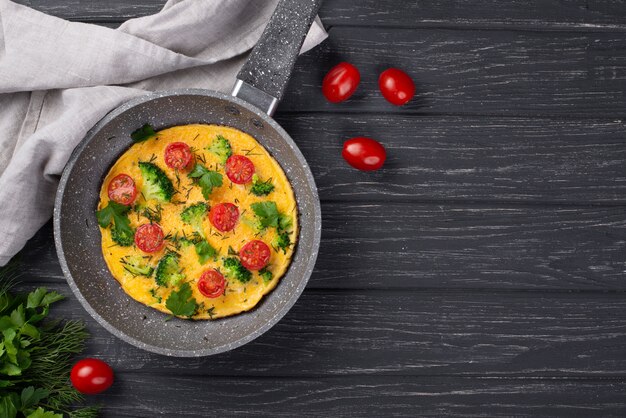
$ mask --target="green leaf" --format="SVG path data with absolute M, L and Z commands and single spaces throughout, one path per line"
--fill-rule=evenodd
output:
M 197 163 L 196 164 L 193 169 L 188 176 L 193 179 L 195 179 L 197 183 L 201 188 L 204 199 L 209 199 L 209 197 L 213 189 L 213 188 L 222 186 L 223 182 L 223 177 L 219 172 L 208 169 L 201 164 Z
M 20 409 L 23 410 L 29 409 L 33 407 L 37 404 L 43 399 L 49 396 L 49 391 L 42 388 L 35 389 L 32 385 L 23 389 L 21 393 L 21 405 Z
M 96 212 L 96 215 L 99 225 L 104 228 L 108 227 L 113 221 L 113 226 L 112 237 L 115 242 L 122 246 L 127 246 L 132 245 L 132 237 L 134 236 L 134 232 L 130 225 L 130 221 L 126 213 L 130 210 L 130 206 L 122 205 L 110 200 L 106 207 Z
M 21 327 L 20 332 L 24 335 L 26 335 L 34 339 L 38 339 L 40 336 L 39 330 L 34 326 L 28 323 L 26 323 Z
M 17 415 L 17 409 L 12 400 L 10 396 L 5 396 L 0 399 L 0 417 L 7 418 L 15 418 Z
M 108 227 L 111 223 L 116 221 L 115 217 L 120 217 L 126 215 L 129 210 L 130 210 L 130 206 L 123 205 L 111 200 L 110 200 L 106 207 L 96 212 L 97 220 L 100 226 L 104 228 Z
M 131 133 L 131 137 L 132 141 L 136 143 L 145 141 L 157 133 L 151 125 L 146 123 L 141 127 Z
M 278 227 L 279 223 L 279 213 L 275 202 L 271 201 L 264 202 L 252 203 L 251 207 L 253 211 L 258 218 L 262 228 L 270 227 Z
M 199 260 L 200 264 L 205 264 L 209 259 L 214 258 L 217 254 L 217 252 L 207 241 L 203 240 L 195 243 L 195 250 Z
M 28 418 L 63 418 L 63 414 L 58 414 L 50 411 L 46 411 L 42 408 L 40 407 L 30 414 L 25 417 Z
M 16 327 L 20 327 L 24 324 L 26 320 L 24 311 L 24 307 L 21 303 L 11 314 L 11 320 Z
M 46 294 L 41 302 L 41 306 L 48 306 L 53 303 L 64 299 L 64 296 L 60 294 L 55 291 L 51 291 Z
M 166 301 L 166 308 L 170 310 L 172 314 L 177 316 L 192 317 L 198 306 L 196 301 L 193 297 L 190 285 L 186 282 L 180 287 L 178 291 L 173 291 Z
M 39 307 L 43 298 L 47 292 L 47 288 L 37 288 L 37 289 L 29 293 L 27 299 L 27 303 L 26 307 L 29 308 L 34 308 Z

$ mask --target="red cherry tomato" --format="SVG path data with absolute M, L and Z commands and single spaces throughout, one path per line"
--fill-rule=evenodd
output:
M 80 392 L 84 394 L 95 394 L 100 393 L 107 389 L 112 385 L 114 378 L 113 370 L 108 364 L 100 360 L 92 358 L 88 358 L 80 360 L 74 364 L 70 374 L 70 379 L 74 387 Z
M 379 77 L 379 87 L 382 94 L 386 100 L 393 104 L 398 106 L 406 104 L 414 96 L 415 90 L 415 86 L 413 81 L 410 76 L 401 70 L 396 68 L 389 68 L 381 73 Z
M 228 177 L 233 183 L 240 184 L 244 184 L 250 182 L 255 171 L 254 165 L 250 159 L 241 155 L 233 155 L 228 158 L 225 164 L 225 170 Z
M 129 175 L 121 173 L 117 175 L 109 182 L 108 189 L 108 194 L 109 198 L 117 203 L 124 205 L 131 205 L 135 200 L 137 193 L 134 181 Z
M 190 147 L 186 143 L 180 142 L 175 142 L 170 144 L 166 147 L 164 156 L 165 162 L 170 168 L 178 170 L 182 170 L 188 166 L 192 159 L 192 153 Z
M 153 223 L 145 224 L 138 227 L 135 233 L 135 243 L 140 250 L 147 253 L 153 253 L 163 248 L 164 242 L 164 235 L 160 225 Z
M 203 272 L 199 280 L 197 285 L 200 292 L 205 296 L 209 298 L 215 298 L 220 296 L 223 294 L 225 287 L 225 280 L 222 274 L 212 268 Z
M 343 158 L 352 166 L 360 170 L 367 171 L 377 170 L 383 166 L 386 158 L 386 152 L 384 147 L 378 142 L 370 138 L 364 137 L 356 137 L 348 140 L 344 143 L 342 154 Z
M 270 254 L 271 256 L 270 249 L 263 241 L 257 240 L 252 240 L 244 245 L 239 251 L 239 255 L 241 263 L 244 267 L 250 270 L 260 270 L 269 264 Z
M 360 73 L 356 67 L 346 62 L 341 62 L 341 63 L 332 68 L 325 76 L 322 83 L 322 91 L 327 100 L 333 103 L 338 103 L 348 99 L 355 91 L 360 81 Z
M 215 228 L 222 232 L 226 232 L 232 230 L 235 226 L 239 217 L 239 210 L 233 203 L 221 203 L 212 207 L 209 214 L 210 221 Z

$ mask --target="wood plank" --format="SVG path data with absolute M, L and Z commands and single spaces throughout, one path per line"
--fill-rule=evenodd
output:
M 206 358 L 176 359 L 148 353 L 120 341 L 94 322 L 72 296 L 52 311 L 57 317 L 85 319 L 93 336 L 86 354 L 104 359 L 117 370 L 132 370 L 146 374 L 236 376 L 415 375 L 425 376 L 466 375 L 533 377 L 538 376 L 626 376 L 626 299 L 622 293 L 565 293 L 416 291 L 306 290 L 287 316 L 268 332 L 254 341 L 233 351 Z M 50 286 L 69 295 L 67 285 Z
M 455 288 L 460 289 L 585 289 L 626 290 L 624 275 L 624 253 L 626 249 L 626 217 L 623 207 L 523 207 L 513 206 L 394 204 L 387 203 L 326 203 L 322 205 L 324 229 L 318 261 L 308 288 L 329 289 Z M 49 223 L 29 243 L 21 254 L 25 275 L 45 282 L 64 283 L 53 245 L 52 229 Z
M 370 201 L 374 199 L 389 201 L 448 201 L 571 202 L 624 204 L 626 200 L 626 127 L 621 120 L 565 120 L 510 118 L 439 117 L 379 114 L 362 115 L 346 114 L 283 114 L 276 117 L 299 145 L 312 168 L 322 200 Z M 387 148 L 388 158 L 384 171 L 365 173 L 353 169 L 340 157 L 343 141 L 354 136 L 368 136 L 380 140 Z
M 474 1 L 458 0 L 452 1 L 432 0 L 400 3 L 396 0 L 363 0 L 356 2 L 349 0 L 325 0 L 320 11 L 320 15 L 327 26 L 350 25 L 420 27 L 437 25 L 442 26 L 514 27 L 526 27 L 587 30 L 623 30 L 626 26 L 626 10 L 622 1 L 591 0 L 571 0 L 567 2 L 556 0 L 510 0 Z M 18 3 L 26 4 L 44 12 L 72 20 L 89 21 L 119 21 L 158 12 L 165 0 L 109 0 L 105 2 L 97 0 L 17 0 Z
M 212 416 L 271 416 L 275 417 L 314 416 L 350 417 L 359 416 L 413 416 L 484 417 L 624 416 L 626 409 L 623 393 L 626 389 L 625 381 L 599 380 L 565 380 L 557 379 L 524 381 L 503 379 L 388 377 L 337 378 L 249 379 L 240 378 L 232 379 L 220 377 L 194 378 L 117 373 L 115 384 L 106 394 L 89 399 L 103 404 L 103 417 L 130 417 L 162 415 L 172 417 L 206 417 L 209 410 Z
M 420 29 L 400 29 L 352 27 L 337 27 L 332 29 L 328 40 L 298 60 L 290 86 L 290 92 L 279 106 L 281 110 L 348 112 L 438 114 L 543 116 L 582 117 L 598 116 L 621 119 L 626 101 L 626 38 L 620 33 L 545 32 Z M 360 85 L 351 100 L 338 105 L 327 102 L 321 92 L 321 82 L 326 72 L 340 61 L 348 61 L 357 66 L 362 76 Z M 416 98 L 401 108 L 388 104 L 379 92 L 377 82 L 379 73 L 392 65 L 402 68 L 414 78 L 417 86 Z

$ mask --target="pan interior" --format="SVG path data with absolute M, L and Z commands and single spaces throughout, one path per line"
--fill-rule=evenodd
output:
M 91 130 L 71 158 L 62 177 L 55 207 L 55 238 L 62 267 L 72 289 L 86 309 L 107 329 L 126 341 L 147 350 L 174 356 L 196 356 L 213 354 L 231 349 L 255 338 L 279 320 L 300 295 L 311 273 L 319 245 L 320 223 L 319 201 L 309 168 L 301 154 L 288 136 L 273 120 L 242 101 L 214 92 L 187 91 L 155 94 L 131 101 L 110 113 Z M 148 122 L 157 130 L 172 126 L 194 123 L 218 124 L 234 127 L 251 135 L 264 145 L 282 167 L 293 186 L 300 214 L 300 229 L 298 243 L 289 269 L 276 288 L 260 302 L 255 309 L 235 316 L 212 321 L 166 320 L 167 316 L 133 300 L 124 292 L 108 270 L 101 253 L 100 235 L 95 216 L 101 183 L 112 164 L 131 145 L 130 132 Z

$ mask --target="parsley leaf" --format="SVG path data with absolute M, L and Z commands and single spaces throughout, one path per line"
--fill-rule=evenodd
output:
M 217 254 L 217 252 L 207 241 L 203 240 L 195 243 L 195 250 L 199 260 L 200 264 L 205 264 L 210 258 L 214 258 Z
M 251 204 L 251 208 L 259 220 L 262 228 L 271 227 L 278 227 L 280 214 L 278 210 L 275 202 L 271 201 L 264 202 L 258 202 Z
M 146 123 L 141 127 L 131 133 L 131 138 L 133 142 L 137 143 L 142 142 L 148 139 L 152 136 L 156 134 L 155 130 L 151 125 Z
M 198 163 L 197 162 L 193 169 L 188 176 L 191 178 L 196 180 L 197 184 L 201 187 L 203 196 L 205 199 L 209 199 L 209 195 L 210 195 L 214 187 L 220 187 L 223 183 L 223 179 L 221 174 L 216 171 L 209 170 L 204 166 Z
M 130 222 L 127 215 L 130 208 L 129 206 L 119 204 L 113 201 L 109 201 L 108 205 L 102 209 L 96 212 L 97 221 L 101 227 L 106 228 L 113 222 L 111 234 L 114 241 L 121 246 L 128 246 L 132 245 L 134 238 L 134 232 L 130 225 Z
M 181 285 L 178 291 L 173 291 L 167 299 L 166 302 L 166 308 L 170 310 L 172 314 L 177 316 L 192 317 L 198 306 L 196 301 L 192 294 L 192 290 L 188 282 L 186 282 L 182 285 Z

